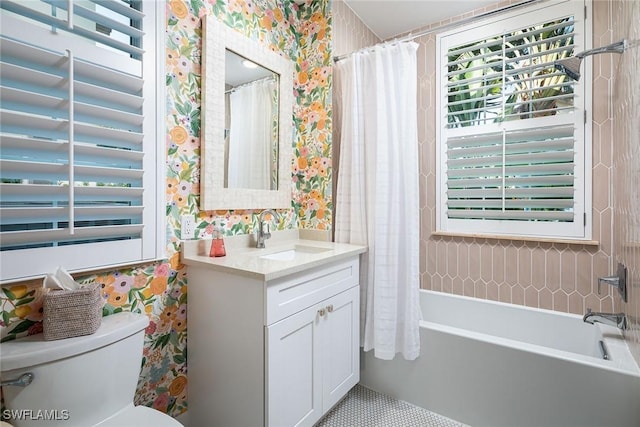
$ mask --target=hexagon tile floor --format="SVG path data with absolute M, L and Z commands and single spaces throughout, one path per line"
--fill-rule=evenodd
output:
M 393 398 L 366 388 L 358 384 L 350 391 L 344 399 L 339 402 L 315 427 L 465 427 L 465 425 L 417 406 Z

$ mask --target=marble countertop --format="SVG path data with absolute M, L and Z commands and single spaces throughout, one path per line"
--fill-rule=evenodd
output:
M 310 233 L 303 230 L 287 230 L 272 233 L 272 238 L 265 241 L 265 249 L 255 249 L 255 242 L 251 236 L 239 236 L 225 237 L 226 257 L 209 257 L 210 239 L 184 241 L 181 253 L 182 262 L 189 266 L 209 267 L 213 270 L 250 277 L 266 281 L 275 279 L 333 262 L 338 261 L 366 252 L 366 246 L 357 245 L 318 240 L 327 236 L 317 233 Z M 283 259 L 269 259 L 264 256 L 273 256 L 283 255 Z

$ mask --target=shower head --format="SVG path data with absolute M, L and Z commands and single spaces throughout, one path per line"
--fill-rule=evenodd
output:
M 627 41 L 623 39 L 621 41 L 605 46 L 581 52 L 574 56 L 558 60 L 554 62 L 555 68 L 575 80 L 579 80 L 581 75 L 580 70 L 581 62 L 584 57 L 602 53 L 623 53 L 627 47 Z
M 577 81 L 580 79 L 580 67 L 582 62 L 582 58 L 577 56 L 573 57 L 570 57 L 555 61 L 554 65 L 556 69 L 564 73 L 571 78 Z

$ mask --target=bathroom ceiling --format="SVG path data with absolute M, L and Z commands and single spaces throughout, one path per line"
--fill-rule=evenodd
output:
M 380 39 L 385 40 L 406 32 L 417 29 L 436 22 L 496 3 L 497 0 L 374 0 L 343 0 Z

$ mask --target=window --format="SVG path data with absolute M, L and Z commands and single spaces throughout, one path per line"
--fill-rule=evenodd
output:
M 3 0 L 1 4 L 1 113 L 0 118 L 2 149 L 0 156 L 0 239 L 2 280 L 18 280 L 54 271 L 59 264 L 72 272 L 156 259 L 160 254 L 159 221 L 162 174 L 158 130 L 162 97 L 156 93 L 159 69 L 156 52 L 165 31 L 160 25 L 163 5 L 154 1 L 118 0 L 62 1 L 58 0 L 24 1 Z
M 555 61 L 586 49 L 589 37 L 585 3 L 578 1 L 556 1 L 514 12 L 501 18 L 448 32 L 437 37 L 439 83 L 438 88 L 438 206 L 437 231 L 456 233 L 473 233 L 567 239 L 591 239 L 591 188 L 590 121 L 588 117 L 590 74 L 585 64 L 583 80 L 575 81 L 553 67 Z

